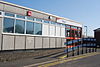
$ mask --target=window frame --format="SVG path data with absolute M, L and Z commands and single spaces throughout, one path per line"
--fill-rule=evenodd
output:
M 7 18 L 14 19 L 13 26 L 14 28 L 13 29 L 13 33 L 15 33 L 15 18 L 5 17 L 3 18 L 2 27 L 2 32 L 5 33 L 9 33 L 7 34 L 12 33 L 12 32 L 4 32 L 4 18 Z

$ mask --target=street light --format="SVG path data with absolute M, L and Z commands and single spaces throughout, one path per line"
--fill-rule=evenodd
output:
M 85 33 L 86 31 L 85 36 L 86 38 L 87 36 L 87 26 L 84 26 L 86 30 Z M 87 54 L 87 41 L 85 47 L 86 47 L 86 51 L 85 51 Z
M 86 32 L 85 30 L 86 33 L 85 35 L 87 38 L 87 26 L 83 26 L 86 28 Z

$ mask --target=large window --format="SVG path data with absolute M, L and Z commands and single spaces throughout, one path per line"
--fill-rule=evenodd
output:
M 42 19 L 36 18 L 36 21 L 38 21 L 42 22 Z
M 14 21 L 16 20 L 9 18 L 4 18 L 3 28 L 3 32 L 14 33 Z
M 36 23 L 34 23 L 34 34 L 37 35 L 42 35 L 42 24 Z
M 49 21 L 44 20 L 44 23 L 49 23 Z
M 56 24 L 56 23 L 51 21 L 50 24 Z
M 6 12 L 5 15 L 6 16 L 14 17 L 15 15 L 16 14 Z
M 34 20 L 34 18 L 30 17 L 27 16 L 27 20 L 35 21 Z
M 16 15 L 17 18 L 20 18 L 25 19 L 25 16 L 20 15 Z
M 21 20 L 16 20 L 15 31 L 15 33 L 19 33 L 24 34 L 25 30 L 25 21 Z
M 26 25 L 26 34 L 34 34 L 34 25 L 33 27 L 34 23 L 32 22 L 27 22 Z

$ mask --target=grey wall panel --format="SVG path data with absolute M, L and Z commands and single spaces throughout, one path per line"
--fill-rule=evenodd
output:
M 26 37 L 26 49 L 34 49 L 34 37 Z
M 42 37 L 35 37 L 35 48 L 42 48 Z
M 61 38 L 56 38 L 56 47 L 61 47 L 62 43 L 61 42 Z
M 16 7 L 17 14 L 26 15 L 27 15 L 27 11 L 25 9 L 17 8 Z
M 49 38 L 43 38 L 43 48 L 49 48 Z
M 15 36 L 15 49 L 25 49 L 25 36 Z
M 50 38 L 50 48 L 55 48 L 55 38 Z
M 63 44 L 66 42 L 66 39 L 62 38 L 62 47 L 66 47 L 67 46 Z
M 14 50 L 14 36 L 4 35 L 3 36 L 3 49 L 1 50 Z
M 16 12 L 16 7 L 4 4 L 4 11 L 13 12 L 13 13 Z M 18 10 L 17 12 L 19 12 Z
M 6 5 L 5 3 L 4 7 L 4 11 L 5 11 L 11 12 L 23 15 L 26 15 L 26 10 L 21 8 L 15 7 L 16 6 Z
M 3 10 L 3 4 L 0 3 L 0 10 Z

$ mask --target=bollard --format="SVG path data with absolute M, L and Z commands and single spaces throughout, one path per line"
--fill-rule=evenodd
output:
M 67 58 L 68 56 L 68 42 L 67 44 Z
M 80 42 L 78 38 L 78 42 L 77 46 L 78 44 L 77 49 L 77 55 L 79 55 L 79 48 Z
M 81 42 L 82 48 L 82 55 L 83 53 L 83 38 Z

